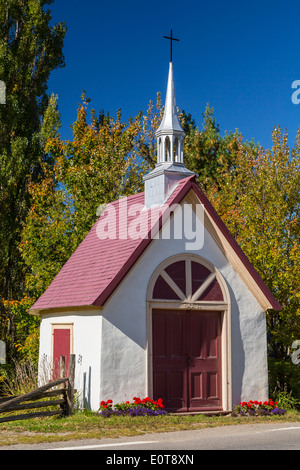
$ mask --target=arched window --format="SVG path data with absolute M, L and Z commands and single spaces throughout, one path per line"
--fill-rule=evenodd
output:
M 178 162 L 179 161 L 178 148 L 178 137 L 175 137 L 173 151 L 173 160 L 174 162 Z
M 165 139 L 165 161 L 170 161 L 170 138 L 167 136 Z
M 163 300 L 161 299 L 193 302 L 205 301 L 218 302 L 224 302 L 224 297 L 222 289 L 217 279 L 215 271 L 197 261 L 189 259 L 183 259 L 172 263 L 160 271 L 154 284 L 152 294 L 152 300 Z
M 161 142 L 161 138 L 159 138 L 158 141 L 158 162 L 161 162 L 162 161 L 162 157 Z

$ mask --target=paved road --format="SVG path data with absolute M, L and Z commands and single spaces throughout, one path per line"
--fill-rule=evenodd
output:
M 268 423 L 266 424 L 250 424 L 216 427 L 197 430 L 147 434 L 128 438 L 108 439 L 96 439 L 28 445 L 17 445 L 0 447 L 0 450 L 97 450 L 107 451 L 105 455 L 119 456 L 126 451 L 127 456 L 129 451 L 133 451 L 132 455 L 138 455 L 138 451 L 150 451 L 154 455 L 162 455 L 169 451 L 173 454 L 177 452 L 182 456 L 186 452 L 193 456 L 193 451 L 202 450 L 300 450 L 300 423 Z M 154 464 L 161 464 L 162 462 L 150 462 Z M 188 459 L 186 463 L 191 463 Z

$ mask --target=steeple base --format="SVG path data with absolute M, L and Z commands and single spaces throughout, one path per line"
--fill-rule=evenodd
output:
M 184 164 L 173 162 L 167 163 L 158 163 L 152 171 L 143 177 L 145 184 L 145 206 L 147 209 L 151 207 L 163 205 L 175 188 L 180 180 L 194 174 L 194 173 L 186 168 Z

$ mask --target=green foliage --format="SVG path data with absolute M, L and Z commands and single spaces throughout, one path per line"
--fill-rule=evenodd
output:
M 204 188 L 215 183 L 215 177 L 220 168 L 227 168 L 231 166 L 234 155 L 237 150 L 239 141 L 241 137 L 237 132 L 226 134 L 222 138 L 219 128 L 213 115 L 213 110 L 208 104 L 203 115 L 203 129 L 199 130 L 196 126 L 190 115 L 187 118 L 184 111 L 181 116 L 182 120 L 181 122 L 183 127 L 186 131 L 186 135 L 184 145 L 185 159 L 185 163 L 188 169 L 198 174 L 198 181 Z
M 24 260 L 28 268 L 26 276 L 26 286 L 32 296 L 41 295 L 96 221 L 98 207 L 116 199 L 142 190 L 142 173 L 144 166 L 138 157 L 139 136 L 141 129 L 141 114 L 127 123 L 121 121 L 121 112 L 118 111 L 116 119 L 100 111 L 98 119 L 93 109 L 90 113 L 90 122 L 87 122 L 89 101 L 83 94 L 83 102 L 79 105 L 77 119 L 73 126 L 73 141 L 63 142 L 55 132 L 47 141 L 45 149 L 55 160 L 55 164 L 52 168 L 48 166 L 44 171 L 45 177 L 30 185 L 31 205 L 23 230 L 20 248 Z M 54 129 L 53 122 L 49 129 Z M 56 118 L 54 113 L 52 119 Z
M 157 95 L 155 105 L 152 99 L 149 103 L 147 111 L 145 115 L 141 112 L 138 117 L 141 121 L 141 130 L 138 141 L 138 146 L 141 162 L 146 164 L 145 170 L 148 169 L 148 170 L 153 169 L 155 165 L 157 160 L 156 155 L 156 140 L 155 133 L 159 126 L 163 116 L 164 108 L 162 105 L 161 96 L 160 92 Z
M 19 251 L 22 228 L 31 203 L 29 189 L 30 183 L 42 179 L 45 167 L 53 165 L 52 156 L 44 152 L 45 141 L 57 130 L 57 118 L 53 122 L 54 116 L 53 100 L 47 97 L 47 81 L 52 70 L 64 65 L 64 58 L 62 53 L 63 41 L 66 29 L 62 22 L 51 26 L 51 15 L 49 10 L 44 10 L 45 6 L 51 4 L 53 0 L 0 0 L 0 79 L 6 83 L 6 104 L 0 106 L 0 211 L 1 215 L 0 224 L 0 338 L 6 341 L 7 345 L 8 358 L 15 354 L 17 337 L 15 321 L 16 316 L 5 301 L 22 300 L 25 290 L 25 281 L 26 267 Z
M 292 392 L 286 393 L 288 392 L 282 391 L 277 391 L 279 392 L 274 392 L 273 397 L 273 399 L 277 401 L 279 409 L 280 408 L 282 408 L 290 411 L 300 409 L 300 400 L 292 396 Z
M 50 283 L 77 246 L 78 242 L 73 221 L 73 216 L 72 201 L 68 197 L 65 191 L 56 187 L 55 181 L 51 175 L 42 179 L 40 183 L 31 184 L 30 189 L 32 204 L 23 229 L 21 242 L 19 248 L 24 260 L 28 267 L 25 278 L 26 282 L 26 287 L 31 296 L 38 298 Z
M 33 363 L 37 363 L 38 357 L 38 347 L 39 349 L 38 332 L 40 322 L 39 318 L 29 315 L 28 316 L 28 311 L 35 300 L 25 295 L 20 301 L 16 300 L 9 301 L 3 300 L 4 307 L 9 314 L 9 320 L 11 324 L 10 329 L 11 332 L 13 327 L 13 334 L 14 340 L 12 345 L 13 351 L 13 356 L 22 359 L 30 359 Z
M 289 360 L 276 360 L 270 356 L 268 361 L 269 375 L 269 388 L 271 396 L 277 401 L 281 403 L 285 400 L 289 405 L 285 406 L 289 408 L 300 406 L 300 369 L 299 365 L 293 363 Z
M 138 135 L 141 129 L 141 122 L 140 115 L 126 123 L 121 120 L 121 111 L 118 110 L 116 118 L 109 116 L 101 121 L 96 119 L 94 109 L 90 113 L 90 123 L 87 122 L 87 115 L 88 101 L 83 94 L 83 102 L 79 107 L 76 121 L 73 125 L 73 141 L 63 142 L 58 140 L 49 142 L 49 147 L 55 154 L 58 160 L 55 169 L 58 182 L 62 185 L 72 199 L 74 210 L 74 221 L 76 229 L 82 238 L 96 220 L 96 211 L 98 206 L 116 199 L 142 190 L 141 162 L 137 158 Z
M 208 196 L 250 260 L 274 295 L 283 307 L 282 312 L 268 311 L 267 318 L 269 355 L 285 367 L 294 370 L 293 375 L 297 376 L 297 366 L 291 363 L 290 350 L 293 341 L 300 338 L 300 298 L 299 294 L 300 266 L 299 238 L 300 232 L 300 195 L 299 191 L 300 181 L 300 133 L 292 150 L 288 145 L 288 136 L 277 127 L 273 132 L 273 147 L 269 150 L 254 146 L 244 145 L 240 140 L 230 167 L 221 167 L 215 175 L 216 183 L 208 188 Z M 283 369 L 278 369 L 280 380 L 280 387 L 288 387 L 289 392 L 292 388 L 296 394 L 295 381 L 288 379 Z
M 35 364 L 29 360 L 19 362 L 15 360 L 13 360 L 10 366 L 6 368 L 0 388 L 3 395 L 21 395 L 29 392 L 36 388 L 37 388 L 37 369 Z

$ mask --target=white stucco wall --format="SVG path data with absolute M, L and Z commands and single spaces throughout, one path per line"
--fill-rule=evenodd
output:
M 41 321 L 40 332 L 39 371 L 40 382 L 45 381 L 49 376 L 51 368 L 52 346 L 52 324 L 73 324 L 73 352 L 76 356 L 75 379 L 75 387 L 78 391 L 76 397 L 79 400 L 80 406 L 95 410 L 99 408 L 100 390 L 100 359 L 102 322 L 101 310 L 96 311 L 86 311 L 66 312 L 54 315 L 50 314 L 44 314 Z

